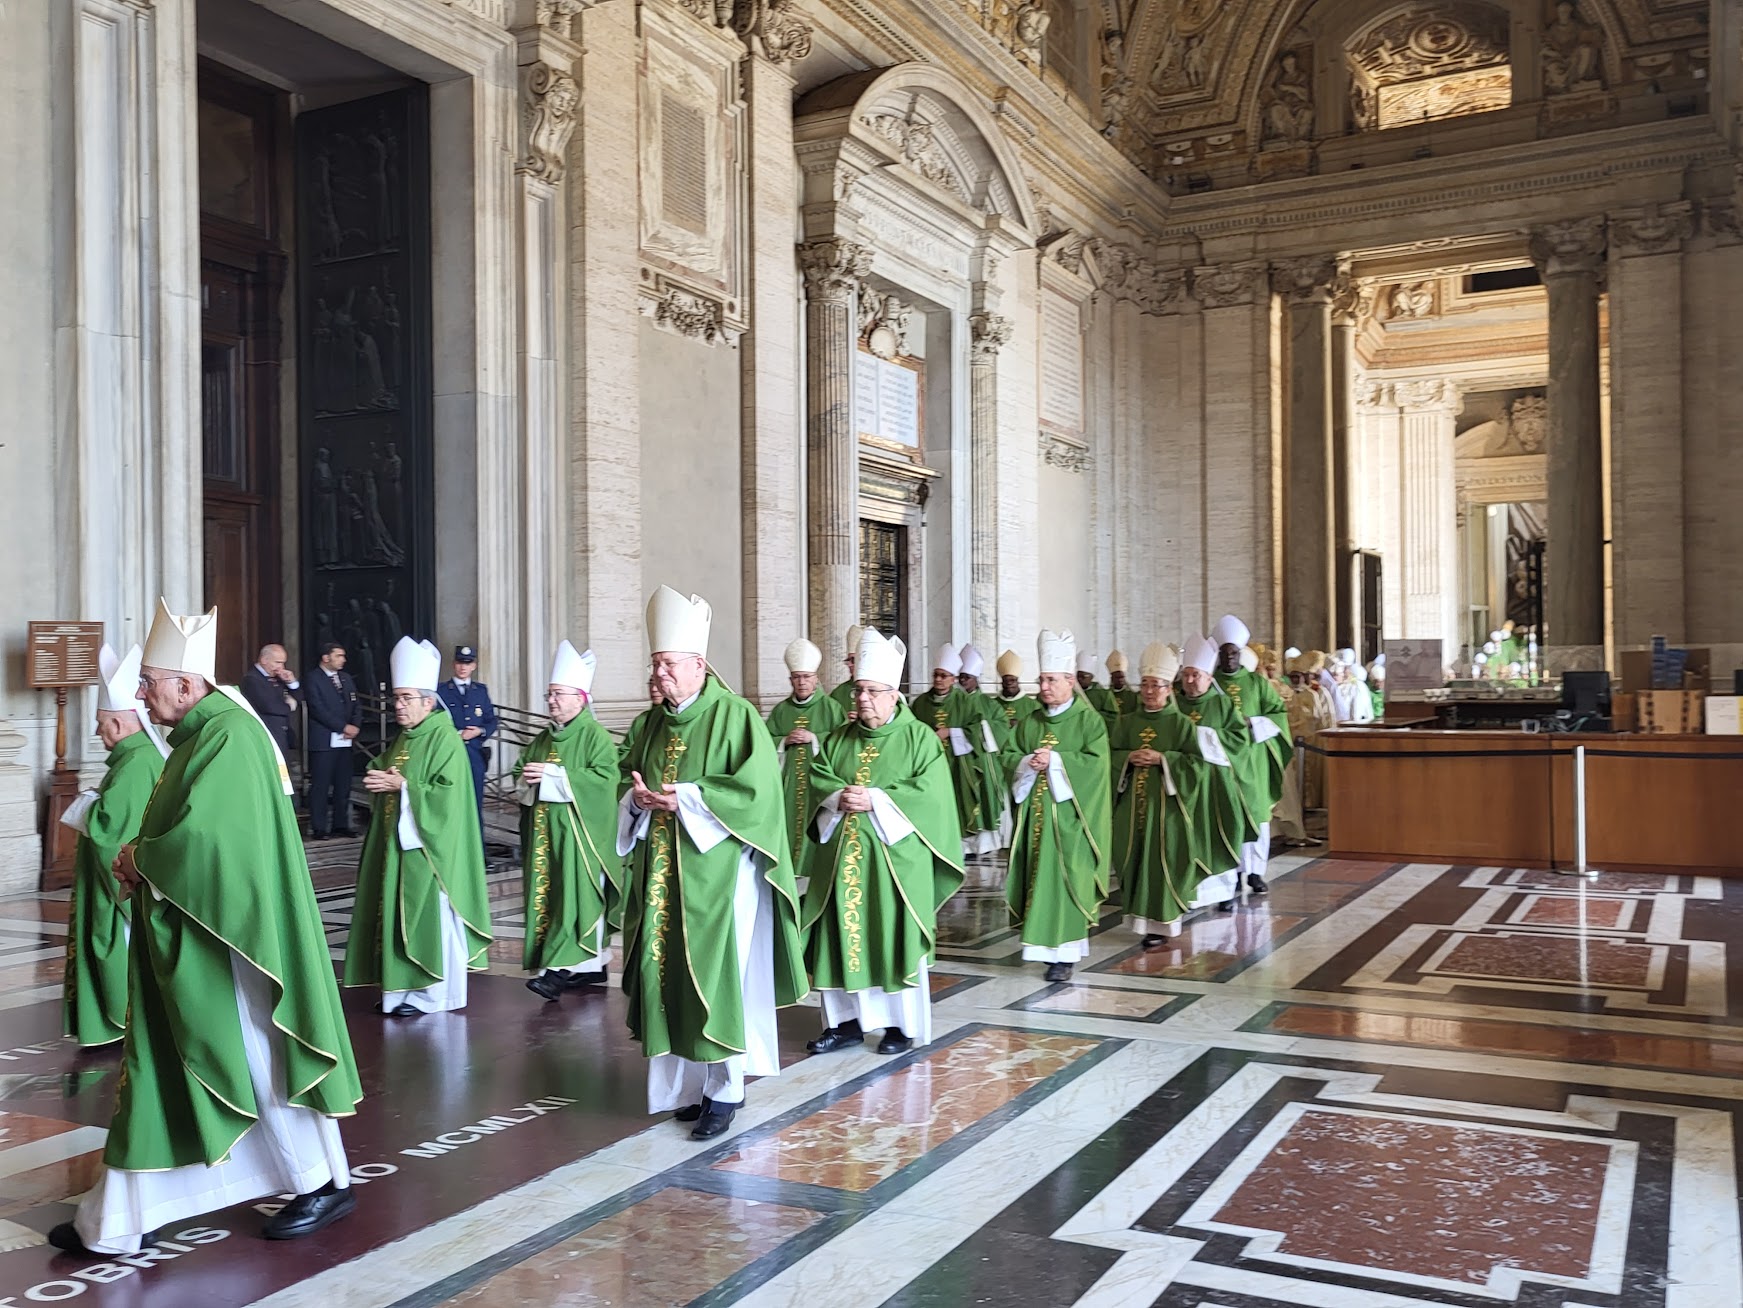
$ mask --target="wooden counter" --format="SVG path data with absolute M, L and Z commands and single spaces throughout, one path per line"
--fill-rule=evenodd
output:
M 1689 735 L 1530 734 L 1522 732 L 1344 728 L 1320 733 L 1318 743 L 1325 751 L 1331 853 L 1338 857 L 1529 866 L 1574 865 L 1574 750 L 1586 746 L 1588 864 L 1617 870 L 1696 868 L 1743 877 L 1743 737 Z

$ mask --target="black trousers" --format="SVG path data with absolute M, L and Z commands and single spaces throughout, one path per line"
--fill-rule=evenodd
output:
M 343 830 L 351 827 L 350 794 L 353 775 L 353 748 L 310 750 L 308 755 L 311 786 L 309 800 L 311 834 L 318 836 L 330 835 L 334 821 Z

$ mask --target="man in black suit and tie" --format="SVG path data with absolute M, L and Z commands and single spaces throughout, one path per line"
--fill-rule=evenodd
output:
M 310 783 L 309 805 L 311 840 L 352 837 L 350 795 L 353 772 L 354 743 L 360 730 L 361 708 L 352 676 L 344 671 L 346 652 L 343 646 L 329 641 L 320 646 L 320 662 L 303 691 L 308 715 L 308 748 Z
M 267 728 L 287 763 L 292 757 L 290 722 L 298 704 L 297 693 L 301 685 L 286 665 L 286 650 L 278 644 L 268 644 L 261 648 L 255 665 L 243 674 L 238 688 Z
M 472 771 L 481 831 L 483 827 L 482 807 L 485 776 L 491 750 L 486 742 L 495 734 L 498 725 L 496 712 L 487 687 L 473 678 L 477 663 L 475 649 L 468 644 L 456 647 L 453 664 L 454 676 L 439 685 L 438 693 L 466 747 Z

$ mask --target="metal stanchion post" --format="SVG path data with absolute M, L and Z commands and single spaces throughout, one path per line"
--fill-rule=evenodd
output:
M 1574 751 L 1574 812 L 1575 834 L 1575 867 L 1566 870 L 1563 874 L 1588 879 L 1595 879 L 1599 874 L 1598 870 L 1588 866 L 1586 821 L 1587 811 L 1585 777 L 1585 746 L 1577 745 Z

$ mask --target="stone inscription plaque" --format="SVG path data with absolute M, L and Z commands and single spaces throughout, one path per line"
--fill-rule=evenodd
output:
M 922 410 L 920 400 L 920 370 L 898 361 L 884 360 L 862 350 L 856 354 L 854 401 L 857 427 L 861 435 L 918 451 L 922 444 Z
M 1081 434 L 1084 429 L 1084 365 L 1080 310 L 1075 300 L 1047 289 L 1042 295 L 1040 383 L 1040 415 L 1043 421 L 1067 432 Z

